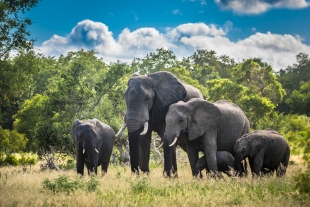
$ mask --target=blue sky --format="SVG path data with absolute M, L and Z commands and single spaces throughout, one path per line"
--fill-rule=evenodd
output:
M 38 5 L 25 15 L 33 20 L 34 25 L 30 26 L 31 38 L 36 39 L 35 48 L 45 55 L 57 56 L 81 49 L 94 49 L 106 63 L 118 61 L 131 62 L 136 57 L 143 58 L 148 53 L 162 47 L 171 50 L 180 58 L 191 55 L 198 49 L 214 50 L 219 55 L 225 54 L 233 58 L 238 62 L 250 57 L 259 57 L 272 66 L 276 70 L 283 69 L 297 61 L 295 57 L 299 52 L 304 52 L 310 55 L 310 0 L 172 0 L 168 1 L 160 0 L 64 0 L 41 0 Z

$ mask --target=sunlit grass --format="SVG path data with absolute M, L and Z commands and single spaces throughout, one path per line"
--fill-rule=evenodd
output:
M 92 179 L 90 176 L 79 177 L 74 170 L 61 172 L 51 171 L 40 172 L 38 165 L 24 172 L 21 167 L 8 167 L 0 168 L 0 206 L 159 206 L 163 207 L 168 206 L 276 206 L 309 206 L 310 199 L 299 194 L 294 188 L 292 177 L 296 174 L 297 170 L 303 166 L 297 158 L 293 158 L 295 164 L 289 166 L 286 176 L 280 178 L 272 177 L 268 177 L 253 179 L 250 176 L 246 178 L 227 178 L 220 180 L 215 180 L 206 178 L 200 179 L 192 178 L 189 167 L 187 163 L 180 163 L 179 178 L 175 179 L 170 179 L 164 178 L 162 174 L 163 166 L 153 167 L 149 175 L 142 175 L 138 176 L 131 174 L 129 166 L 110 166 L 107 173 L 104 177 L 98 176 L 95 179 L 99 181 L 99 185 L 92 186 L 92 190 L 87 190 L 86 184 Z M 65 176 L 72 181 L 76 181 L 85 185 L 69 193 L 64 191 L 59 192 L 55 192 L 43 187 L 44 180 L 56 181 L 61 176 Z

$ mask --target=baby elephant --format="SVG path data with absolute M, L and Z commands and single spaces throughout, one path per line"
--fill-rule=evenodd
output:
M 235 157 L 235 170 L 240 172 L 241 165 L 241 161 L 248 158 L 251 170 L 253 175 L 260 175 L 260 172 L 264 172 L 264 167 L 272 171 L 276 170 L 276 175 L 279 176 L 285 175 L 289 160 L 290 154 L 290 149 L 289 145 L 285 139 L 277 132 L 271 129 L 267 129 L 265 130 L 257 130 L 253 132 L 245 134 L 241 138 L 237 139 L 234 149 Z
M 223 172 L 229 176 L 233 176 L 232 172 L 234 165 L 235 160 L 233 156 L 227 151 L 217 151 L 216 155 L 218 168 L 218 171 Z M 196 169 L 199 173 L 200 174 L 200 178 L 202 178 L 202 173 L 200 172 L 204 169 L 206 169 L 208 172 L 209 170 L 207 168 L 207 163 L 205 155 L 203 155 L 203 156 L 199 158 L 196 164 Z

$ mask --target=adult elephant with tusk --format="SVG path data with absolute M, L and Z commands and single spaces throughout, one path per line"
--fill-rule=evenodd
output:
M 116 137 L 120 136 L 127 126 L 129 141 L 131 168 L 132 172 L 139 173 L 139 169 L 143 172 L 149 172 L 150 145 L 152 132 L 155 130 L 162 140 L 166 124 L 165 123 L 165 117 L 170 105 L 179 101 L 187 101 L 195 97 L 203 98 L 201 92 L 197 89 L 190 85 L 183 83 L 170 72 L 156 72 L 158 73 L 153 73 L 146 76 L 142 75 L 134 74 L 128 82 L 128 87 L 124 95 L 127 108 L 124 119 L 124 123 Z M 175 150 L 174 146 L 173 153 L 173 169 L 176 174 L 177 168 Z M 177 144 L 181 144 L 182 140 L 181 141 Z
M 230 153 L 234 156 L 234 146 L 237 139 L 244 134 L 248 133 L 250 125 L 248 119 L 240 108 L 235 104 L 223 100 L 212 103 L 209 102 L 200 98 L 195 98 L 185 103 L 181 101 L 171 105 L 166 116 L 166 123 L 167 123 L 164 134 L 164 170 L 169 176 L 171 169 L 171 159 L 169 151 L 179 137 L 181 132 L 186 132 L 187 137 L 186 142 L 186 149 L 188 156 L 193 176 L 197 176 L 198 172 L 196 166 L 199 156 L 199 151 L 203 152 L 206 158 L 207 169 L 218 175 L 218 166 L 216 155 L 217 151 L 226 151 Z
M 101 165 L 102 175 L 106 173 L 108 168 L 113 147 L 115 140 L 115 132 L 111 127 L 95 118 L 94 119 L 90 119 L 83 122 L 77 119 L 73 122 L 71 131 L 73 140 L 74 140 L 76 151 L 76 157 L 77 173 L 84 175 L 84 163 L 88 170 L 88 174 L 93 173 L 97 174 L 97 167 Z

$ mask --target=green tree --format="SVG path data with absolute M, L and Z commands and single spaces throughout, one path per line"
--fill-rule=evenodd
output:
M 286 95 L 287 94 L 277 108 L 277 111 L 286 113 L 290 113 L 291 111 L 290 106 L 286 100 L 290 98 L 293 93 L 294 90 L 299 90 L 300 87 L 302 82 L 306 82 L 305 83 L 310 81 L 310 59 L 308 54 L 303 53 L 299 53 L 296 57 L 297 63 L 287 67 L 286 69 L 281 69 L 277 74 L 278 79 L 286 91 Z M 300 107 L 300 111 L 295 109 L 297 109 L 298 108 L 293 108 L 294 112 L 292 113 L 299 113 L 299 114 L 303 113 L 304 109 Z
M 287 99 L 286 102 L 290 108 L 290 109 L 292 113 L 301 114 L 306 114 L 304 115 L 310 116 L 310 82 L 301 82 L 301 85 L 299 90 L 294 90 L 290 96 L 291 97 Z
M 28 151 L 34 151 L 38 148 L 37 143 L 35 137 L 35 130 L 37 126 L 37 124 L 43 122 L 48 118 L 53 116 L 53 111 L 49 110 L 48 103 L 48 98 L 49 97 L 38 94 L 36 94 L 33 98 L 25 101 L 20 108 L 18 112 L 14 117 L 15 121 L 14 122 L 14 129 L 15 129 L 20 133 L 24 133 L 29 140 L 27 144 L 26 149 Z
M 183 58 L 181 63 L 185 68 L 191 72 L 191 77 L 198 80 L 200 84 L 205 85 L 208 80 L 219 78 L 231 78 L 231 71 L 235 64 L 235 62 L 231 57 L 230 59 L 227 55 L 217 56 L 216 57 L 216 52 L 212 50 L 208 51 L 209 50 L 197 50 L 194 54 L 186 58 Z
M 146 55 L 146 57 L 142 59 L 138 58 L 134 58 L 134 59 L 131 65 L 132 71 L 133 72 L 139 72 L 139 74 L 144 75 L 160 71 L 167 71 L 168 69 L 176 66 L 180 64 L 177 58 L 173 53 L 172 51 L 164 49 L 165 48 L 159 48 L 161 49 L 156 49 L 156 52 L 152 52 Z
M 43 147 L 47 151 L 51 146 L 57 150 L 70 152 L 72 149 L 72 141 L 70 133 L 72 120 L 77 119 L 86 119 L 96 117 L 110 125 L 113 121 L 115 131 L 122 122 L 123 113 L 121 116 L 119 110 L 124 110 L 125 106 L 122 98 L 110 99 L 116 96 L 118 97 L 123 95 L 116 92 L 122 89 L 126 88 L 127 82 L 125 84 L 124 79 L 131 71 L 128 65 L 118 61 L 107 66 L 101 59 L 96 57 L 95 51 L 87 51 L 81 50 L 77 52 L 69 52 L 66 56 L 62 55 L 58 60 L 40 58 L 39 64 L 43 71 L 52 69 L 52 72 L 45 76 L 39 72 L 40 78 L 36 79 L 41 81 L 35 83 L 42 83 L 41 79 L 49 81 L 43 95 L 37 94 L 30 100 L 25 101 L 15 117 L 16 120 L 14 124 L 15 128 L 26 133 L 30 140 L 27 149 L 36 150 Z M 42 68 L 45 66 L 49 69 Z
M 230 101 L 234 103 L 239 103 L 242 98 L 247 94 L 249 93 L 249 89 L 246 87 L 242 85 L 232 81 L 228 79 L 215 79 L 207 81 L 207 87 L 209 90 L 209 95 L 208 100 L 212 102 L 214 102 L 218 100 L 225 100 L 223 99 Z
M 14 59 L 0 60 L 0 80 L 0 89 L 0 125 L 4 128 L 8 129 L 12 129 L 13 120 L 12 116 L 18 112 L 19 106 L 23 101 L 27 99 L 32 98 L 33 92 L 32 94 L 33 76 L 40 70 L 37 63 L 37 58 L 36 54 L 32 51 L 26 52 L 20 51 Z
M 33 40 L 28 41 L 27 37 L 31 34 L 27 30 L 27 26 L 31 25 L 32 23 L 30 19 L 21 15 L 33 8 L 37 4 L 39 0 L 1 0 L 0 3 L 0 61 L 9 57 L 9 52 L 13 50 L 18 50 L 22 48 L 25 49 L 31 49 L 32 47 Z

